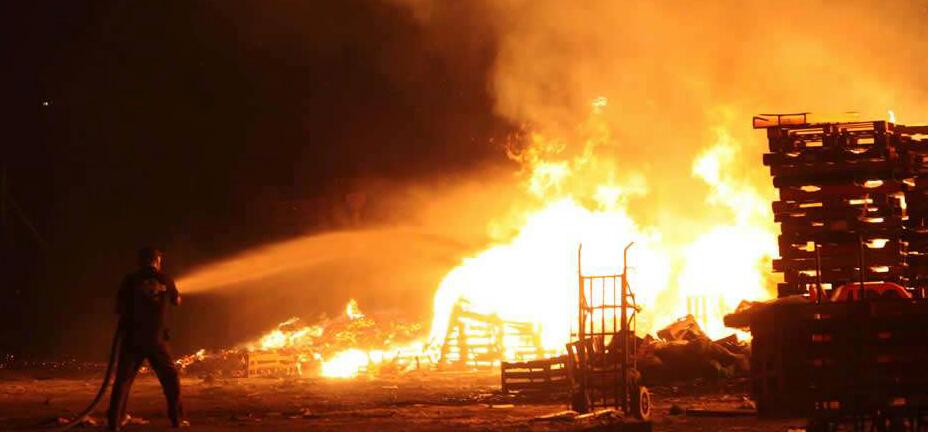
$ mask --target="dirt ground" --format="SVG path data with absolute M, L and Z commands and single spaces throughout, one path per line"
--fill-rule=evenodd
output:
M 189 377 L 183 379 L 184 403 L 194 431 L 367 431 L 538 431 L 621 430 L 603 426 L 615 421 L 606 419 L 542 421 L 536 417 L 568 409 L 565 404 L 554 401 L 531 401 L 499 394 L 499 374 L 486 373 L 474 374 L 427 373 L 391 378 L 344 380 L 311 379 L 251 378 L 224 380 L 206 380 Z M 0 430 L 49 430 L 55 427 L 57 418 L 70 416 L 84 407 L 93 396 L 99 383 L 98 377 L 57 377 L 18 373 L 0 375 Z M 729 417 L 699 417 L 669 414 L 671 407 L 736 409 L 743 406 L 744 383 L 731 382 L 713 385 L 654 388 L 654 431 L 759 431 L 785 431 L 803 424 L 801 420 L 760 420 L 751 416 Z M 163 412 L 163 399 L 156 378 L 145 374 L 136 381 L 129 407 L 130 414 L 150 423 L 128 425 L 130 431 L 166 430 L 168 422 Z M 102 424 L 103 402 L 94 415 Z M 85 426 L 76 430 L 103 429 Z

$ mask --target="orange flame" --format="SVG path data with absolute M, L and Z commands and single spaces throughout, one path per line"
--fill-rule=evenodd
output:
M 731 174 L 741 146 L 723 127 L 715 130 L 716 140 L 692 162 L 693 177 L 709 187 L 706 204 L 726 211 L 727 219 L 694 228 L 695 233 L 689 241 L 674 241 L 663 235 L 664 224 L 642 225 L 630 214 L 636 200 L 648 195 L 647 180 L 637 172 L 620 172 L 620 161 L 598 154 L 598 148 L 612 143 L 611 131 L 599 117 L 608 106 L 605 97 L 594 100 L 589 120 L 581 127 L 584 138 L 581 153 L 565 158 L 566 142 L 537 133 L 528 134 L 522 148 L 509 148 L 509 156 L 523 165 L 526 192 L 537 201 L 512 226 L 500 231 L 512 231 L 517 234 L 465 259 L 445 276 L 435 294 L 429 343 L 398 349 L 412 355 L 434 358 L 444 340 L 455 305 L 463 300 L 474 311 L 512 321 L 527 322 L 539 330 L 541 343 L 546 352 L 561 352 L 570 338 L 577 305 L 577 246 L 584 244 L 583 269 L 595 273 L 620 273 L 622 264 L 621 247 L 631 241 L 636 242 L 628 277 L 645 312 L 639 317 L 639 332 L 652 332 L 686 314 L 693 314 L 710 337 L 723 337 L 733 332 L 723 325 L 722 318 L 744 300 L 763 300 L 772 297 L 770 261 L 777 253 L 775 229 L 767 198 L 746 180 Z M 353 377 L 380 364 L 398 359 L 381 351 L 365 351 L 353 348 L 342 352 L 324 363 L 322 375 L 336 377 Z M 346 313 L 354 317 L 356 304 L 349 303 Z M 503 355 L 509 360 L 514 351 L 504 346 Z
M 579 127 L 580 151 L 569 155 L 569 142 L 534 132 L 509 147 L 509 157 L 521 163 L 526 195 L 516 218 L 494 221 L 493 229 L 514 234 L 465 259 L 442 279 L 433 298 L 433 319 L 427 340 L 367 348 L 349 336 L 353 344 L 333 353 L 313 355 L 321 361 L 321 375 L 336 378 L 350 378 L 386 367 L 407 369 L 422 361 L 435 364 L 457 303 L 464 302 L 471 311 L 506 321 L 527 323 L 537 331 L 544 353 L 561 352 L 571 336 L 577 305 L 577 246 L 584 244 L 583 267 L 585 274 L 616 274 L 622 272 L 622 246 L 633 241 L 636 245 L 630 257 L 629 280 L 644 311 L 638 317 L 638 331 L 651 333 L 685 315 L 692 313 L 710 337 L 723 337 L 733 332 L 725 328 L 721 319 L 743 300 L 763 300 L 772 297 L 771 258 L 777 255 L 776 230 L 767 198 L 746 179 L 734 175 L 734 164 L 741 158 L 740 145 L 724 127 L 715 128 L 715 142 L 707 146 L 691 164 L 695 191 L 701 184 L 708 187 L 704 203 L 721 215 L 707 224 L 681 217 L 653 218 L 656 222 L 642 224 L 633 216 L 636 204 L 649 194 L 647 179 L 601 149 L 615 145 L 609 126 L 600 118 L 609 105 L 604 97 L 593 101 L 590 118 Z M 323 326 L 298 326 L 292 318 L 259 339 L 257 349 L 276 349 L 311 343 L 327 331 Z M 373 326 L 353 298 L 343 310 L 350 326 Z M 506 338 L 501 339 L 503 359 L 513 359 L 517 351 Z M 680 224 L 692 228 L 688 237 L 665 235 Z
M 444 278 L 435 296 L 431 340 L 439 341 L 447 330 L 448 318 L 456 302 L 463 299 L 479 312 L 496 314 L 503 318 L 536 323 L 541 329 L 543 347 L 560 351 L 569 338 L 576 308 L 577 245 L 584 244 L 583 268 L 596 273 L 621 273 L 621 246 L 633 241 L 637 244 L 632 255 L 631 284 L 646 312 L 640 317 L 639 331 L 653 331 L 688 313 L 697 315 L 709 336 L 721 337 L 731 333 L 722 323 L 722 317 L 733 310 L 741 300 L 761 300 L 771 297 L 770 259 L 777 255 L 775 228 L 767 199 L 744 180 L 729 174 L 740 146 L 723 127 L 716 130 L 717 140 L 693 162 L 693 175 L 710 187 L 706 204 L 729 210 L 729 220 L 696 228 L 700 235 L 687 242 L 673 242 L 662 234 L 663 225 L 642 226 L 631 216 L 634 200 L 648 195 L 647 183 L 642 176 L 629 171 L 620 176 L 621 161 L 598 154 L 598 148 L 612 143 L 611 132 L 598 117 L 608 105 L 604 97 L 594 100 L 590 117 L 581 127 L 586 135 L 580 154 L 571 158 L 561 156 L 567 146 L 563 141 L 549 139 L 539 133 L 529 134 L 527 148 L 509 154 L 523 165 L 526 176 L 526 191 L 541 200 L 541 206 L 527 211 L 513 237 L 463 261 Z

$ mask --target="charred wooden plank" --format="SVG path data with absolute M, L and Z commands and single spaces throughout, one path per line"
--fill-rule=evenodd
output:
M 813 184 L 783 187 L 779 189 L 780 199 L 784 201 L 811 201 L 846 200 L 849 196 L 862 197 L 875 194 L 891 195 L 905 190 L 907 186 L 903 181 L 891 179 L 892 180 L 881 180 L 879 185 L 867 186 L 866 181 L 858 183 L 846 182 L 839 184 Z
M 916 126 L 894 125 L 893 132 L 898 135 L 928 135 L 928 126 Z
M 857 282 L 860 280 L 860 273 L 856 267 L 849 267 L 840 269 L 822 269 L 821 280 L 825 283 L 831 283 L 834 287 L 846 283 Z M 871 271 L 866 272 L 865 276 L 867 281 L 905 281 L 907 278 L 907 272 L 905 267 L 898 266 L 890 267 L 888 271 L 878 273 Z M 803 271 L 795 270 L 788 270 L 783 272 L 785 282 L 790 283 L 814 284 L 819 280 L 814 270 Z
M 795 151 L 799 149 L 836 146 L 858 145 L 861 141 L 866 142 L 877 137 L 885 135 L 889 130 L 886 122 L 861 122 L 859 123 L 827 123 L 808 125 L 801 127 L 776 127 L 768 129 L 768 138 L 769 148 L 771 152 Z
M 840 244 L 838 243 L 856 244 L 860 240 L 861 235 L 857 233 L 844 231 L 840 232 L 832 232 L 826 231 L 809 234 L 789 232 L 781 232 L 777 242 L 781 245 L 788 244 L 793 245 L 813 243 L 824 244 Z M 888 231 L 880 233 L 868 233 L 863 236 L 865 242 L 873 239 L 896 239 L 903 238 L 904 232 L 900 230 Z
M 881 222 L 867 222 L 854 219 L 838 220 L 824 221 L 820 223 L 816 222 L 800 221 L 785 221 L 781 223 L 781 230 L 784 235 L 790 235 L 798 237 L 810 237 L 828 234 L 843 233 L 855 233 L 859 235 L 876 236 L 903 231 L 903 226 L 900 220 L 887 219 Z
M 880 166 L 862 167 L 850 167 L 846 166 L 817 169 L 811 169 L 793 168 L 788 172 L 772 174 L 774 187 L 802 186 L 813 184 L 844 184 L 850 182 L 862 183 L 871 180 L 891 180 L 904 177 L 903 172 L 894 164 L 884 163 Z
M 819 260 L 811 259 L 790 259 L 786 258 L 774 259 L 772 264 L 774 271 L 782 272 L 787 270 L 808 271 L 815 271 L 820 265 L 822 269 L 835 269 L 855 267 L 859 265 L 860 258 L 856 255 L 847 255 L 829 256 L 823 257 Z M 869 255 L 865 254 L 864 261 L 866 266 L 873 268 L 876 267 L 905 266 L 906 262 L 904 255 L 888 256 L 882 255 Z
M 774 186 L 789 185 L 794 185 L 796 181 L 800 181 L 799 185 L 812 183 L 819 181 L 834 183 L 849 176 L 862 177 L 864 181 L 873 179 L 886 180 L 894 178 L 899 173 L 899 168 L 895 161 L 876 159 L 867 159 L 858 161 L 846 162 L 838 162 L 819 164 L 801 164 L 770 167 L 770 175 L 774 177 Z
M 850 162 L 870 160 L 891 160 L 896 158 L 895 149 L 881 143 L 852 147 L 827 147 L 803 149 L 793 152 L 785 152 L 767 153 L 762 156 L 763 165 L 774 167 L 844 162 Z
M 909 248 L 909 235 L 901 235 L 888 237 L 870 236 L 864 236 L 862 239 L 858 236 L 847 236 L 832 242 L 826 241 L 820 241 L 816 243 L 820 253 L 826 254 L 852 253 L 857 251 L 859 247 L 858 241 L 862 242 L 864 247 L 871 249 L 881 249 L 907 251 Z M 799 240 L 794 237 L 781 234 L 778 238 L 778 246 L 782 249 L 803 249 L 807 252 L 814 255 L 813 244 L 814 240 Z
M 852 255 L 858 254 L 861 248 L 856 242 L 850 243 L 828 244 L 820 244 L 817 249 L 807 243 L 796 244 L 788 242 L 783 242 L 779 247 L 781 258 L 798 259 L 813 259 L 817 256 Z M 880 239 L 880 242 L 864 242 L 865 256 L 902 256 L 906 254 L 908 244 L 900 240 Z
M 884 194 L 875 193 L 871 194 L 851 195 L 840 196 L 824 197 L 816 199 L 798 200 L 788 200 L 774 201 L 771 205 L 771 209 L 775 213 L 811 211 L 809 209 L 821 208 L 832 209 L 855 209 L 859 212 L 863 212 L 865 207 L 870 207 L 879 208 L 883 207 L 894 208 L 901 208 L 902 204 L 901 197 L 897 194 Z
M 868 208 L 844 206 L 842 207 L 812 207 L 802 208 L 792 211 L 779 211 L 774 213 L 774 221 L 777 222 L 821 222 L 838 220 L 859 219 L 863 218 L 870 219 L 877 218 L 890 219 L 894 218 L 901 221 L 904 212 L 901 206 L 892 207 L 884 206 L 866 206 Z

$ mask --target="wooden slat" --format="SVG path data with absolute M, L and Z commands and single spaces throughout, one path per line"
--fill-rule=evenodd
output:
M 783 187 L 810 185 L 833 184 L 844 184 L 849 182 L 862 183 L 871 180 L 890 180 L 896 177 L 897 173 L 894 166 L 887 165 L 883 167 L 857 168 L 841 167 L 841 169 L 832 169 L 824 171 L 795 169 L 788 173 L 778 174 L 773 174 L 773 185 L 778 188 Z
M 875 138 L 883 134 L 888 130 L 886 122 L 862 122 L 860 123 L 839 123 L 807 125 L 803 127 L 776 127 L 768 129 L 768 140 L 770 151 L 775 152 L 795 151 L 799 149 L 813 147 L 825 147 L 858 145 L 861 139 Z
M 866 209 L 853 207 L 843 207 L 839 208 L 829 207 L 815 207 L 805 208 L 793 211 L 782 211 L 774 214 L 774 222 L 782 222 L 821 221 L 865 218 L 883 218 L 885 219 L 896 218 L 901 224 L 904 211 L 900 208 L 895 208 L 884 206 L 873 206 Z
M 895 221 L 890 220 L 879 223 L 870 223 L 854 220 L 839 220 L 826 222 L 824 226 L 817 226 L 811 223 L 804 223 L 801 221 L 788 221 L 781 223 L 781 232 L 785 235 L 789 235 L 799 237 L 806 237 L 826 234 L 827 233 L 860 233 L 869 236 L 878 236 L 884 234 L 888 235 L 902 231 L 902 222 L 897 220 Z
M 827 201 L 832 200 L 845 200 L 849 197 L 855 196 L 860 197 L 876 194 L 882 194 L 887 196 L 897 192 L 910 189 L 905 183 L 897 180 L 884 180 L 881 185 L 873 187 L 867 187 L 862 183 L 856 184 L 852 182 L 843 182 L 839 184 L 804 185 L 794 186 L 787 186 L 779 189 L 780 200 L 787 201 L 813 202 L 822 200 Z M 801 188 L 804 186 L 817 186 L 819 190 L 805 190 Z
M 788 270 L 815 270 L 818 265 L 815 259 L 774 259 L 772 263 L 774 271 L 781 272 Z M 820 263 L 822 269 L 831 269 L 852 267 L 856 267 L 860 261 L 856 254 L 846 254 L 848 255 L 826 256 L 821 258 Z M 906 257 L 902 255 L 889 256 L 865 255 L 865 265 L 869 267 L 890 266 L 904 266 L 906 263 Z
M 860 274 L 856 268 L 845 268 L 843 269 L 823 269 L 822 274 L 822 279 L 823 283 L 839 284 L 844 283 L 855 282 L 859 280 Z M 867 281 L 902 281 L 906 280 L 906 268 L 902 267 L 890 267 L 890 271 L 882 273 L 867 272 Z M 817 277 L 813 274 L 802 274 L 794 270 L 788 270 L 783 272 L 785 282 L 790 283 L 813 284 L 817 282 Z
M 783 243 L 779 246 L 781 258 L 788 259 L 815 259 L 816 255 L 822 257 L 840 255 L 855 255 L 859 253 L 860 248 L 856 242 L 850 243 L 828 244 L 819 245 L 817 253 L 815 250 L 806 250 L 807 244 L 795 245 L 788 243 Z M 907 252 L 907 244 L 899 240 L 889 240 L 881 248 L 869 247 L 865 242 L 864 247 L 865 257 L 879 257 L 902 256 Z
M 557 390 L 568 391 L 568 372 L 566 366 L 567 356 L 559 356 L 551 358 L 521 362 L 501 362 L 501 388 L 505 391 L 535 391 L 539 392 Z
M 848 230 L 810 230 L 786 230 L 781 232 L 781 237 L 785 242 L 796 243 L 815 242 L 824 243 L 857 242 L 859 233 Z M 871 227 L 867 231 L 862 233 L 866 239 L 873 238 L 888 238 L 890 239 L 902 237 L 905 232 L 899 228 L 891 227 Z
M 895 158 L 895 150 L 884 143 L 869 144 L 856 147 L 827 147 L 802 149 L 795 152 L 783 152 L 767 153 L 763 155 L 762 161 L 764 165 L 772 167 L 799 165 L 818 164 L 872 160 L 891 160 Z
M 810 197 L 809 199 L 795 200 L 788 200 L 772 201 L 771 208 L 774 213 L 798 212 L 812 210 L 817 208 L 828 209 L 844 209 L 862 211 L 865 206 L 879 208 L 897 208 L 901 206 L 901 201 L 898 195 L 891 194 L 871 193 L 863 193 L 865 194 L 834 196 Z
M 894 161 L 882 159 L 868 159 L 856 161 L 845 161 L 822 164 L 799 164 L 793 165 L 771 166 L 770 171 L 772 176 L 780 178 L 801 178 L 811 182 L 820 177 L 825 178 L 836 175 L 868 174 L 870 179 L 891 179 L 896 165 Z

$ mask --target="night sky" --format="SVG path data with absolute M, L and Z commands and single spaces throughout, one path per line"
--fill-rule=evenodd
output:
M 466 13 L 455 19 L 461 28 L 435 35 L 418 25 L 409 10 L 382 1 L 346 1 L 17 2 L 16 10 L 5 9 L 2 166 L 5 170 L 8 196 L 2 227 L 2 286 L 0 351 L 39 356 L 72 355 L 97 358 L 113 327 L 112 297 L 122 276 L 133 268 L 136 248 L 149 243 L 167 249 L 169 270 L 175 273 L 255 245 L 340 226 L 337 210 L 359 179 L 383 178 L 401 182 L 434 178 L 469 169 L 500 155 L 492 139 L 506 135 L 513 127 L 494 115 L 488 82 L 495 44 Z M 199 311 L 223 309 L 221 301 L 207 297 L 192 302 L 183 321 L 187 327 L 210 325 L 193 319 Z M 292 200 L 312 203 L 311 207 L 280 213 Z M 200 342 L 189 338 L 179 341 L 181 351 Z M 219 321 L 234 319 L 234 314 L 226 310 Z

